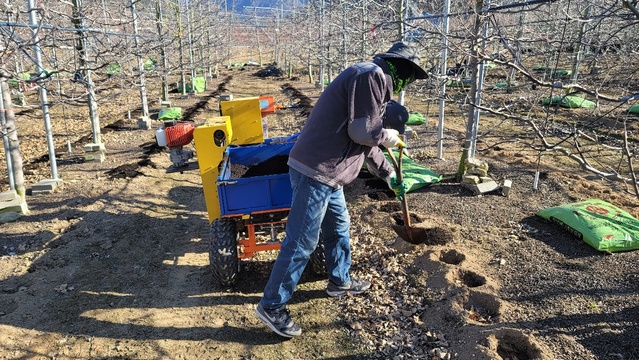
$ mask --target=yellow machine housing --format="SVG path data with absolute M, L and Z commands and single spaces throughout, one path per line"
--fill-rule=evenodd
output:
M 220 106 L 221 115 L 231 117 L 233 132 L 233 137 L 229 143 L 236 145 L 241 145 L 256 144 L 264 142 L 264 131 L 262 111 L 259 96 L 219 102 Z
M 220 102 L 221 116 L 208 119 L 204 124 L 195 128 L 193 135 L 203 187 L 209 220 L 210 223 L 221 216 L 217 186 L 216 182 L 219 175 L 219 166 L 223 160 L 226 148 L 231 144 L 236 145 L 245 145 L 256 144 L 264 142 L 264 135 L 263 114 L 267 107 L 272 107 L 273 102 L 272 97 L 250 97 Z

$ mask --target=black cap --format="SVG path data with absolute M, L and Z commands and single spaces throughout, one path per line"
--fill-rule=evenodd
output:
M 383 121 L 383 126 L 386 128 L 391 128 L 397 130 L 399 134 L 403 134 L 405 130 L 405 125 L 408 120 L 409 115 L 407 110 L 404 106 L 393 100 L 390 100 L 387 104 L 385 110 Z
M 412 66 L 415 73 L 415 79 L 424 79 L 428 78 L 427 72 L 420 67 L 420 57 L 418 49 L 415 47 L 402 42 L 397 42 L 386 52 L 375 55 L 375 58 L 379 57 L 385 59 L 403 59 L 408 61 Z

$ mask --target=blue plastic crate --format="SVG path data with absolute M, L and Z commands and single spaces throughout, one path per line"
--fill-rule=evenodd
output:
M 280 142 L 284 140 L 275 142 L 271 139 L 267 139 L 263 144 L 233 147 L 227 148 L 225 157 L 217 183 L 221 212 L 222 216 L 248 214 L 265 211 L 291 208 L 292 192 L 288 173 L 249 177 L 231 178 L 231 164 L 235 164 L 250 167 L 264 162 L 275 156 L 289 154 L 294 142 Z

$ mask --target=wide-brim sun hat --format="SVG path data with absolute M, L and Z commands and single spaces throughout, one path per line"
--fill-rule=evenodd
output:
M 420 63 L 420 57 L 418 49 L 415 47 L 407 44 L 403 42 L 397 42 L 386 52 L 375 55 L 375 58 L 396 59 L 403 59 L 408 61 L 412 66 L 414 70 L 415 74 L 415 79 L 424 79 L 428 78 L 428 74 L 425 70 L 421 68 Z

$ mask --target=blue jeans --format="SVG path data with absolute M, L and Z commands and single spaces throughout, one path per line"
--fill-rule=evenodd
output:
M 317 246 L 320 233 L 321 232 L 325 247 L 326 266 L 329 280 L 337 285 L 344 285 L 350 281 L 349 271 L 351 263 L 350 238 L 349 234 L 350 220 L 344 196 L 343 189 L 336 189 L 304 175 L 291 168 L 289 172 L 292 189 L 292 202 L 286 226 L 286 234 L 275 262 L 269 279 L 265 287 L 261 305 L 267 309 L 276 309 L 285 305 L 291 298 L 312 253 Z

